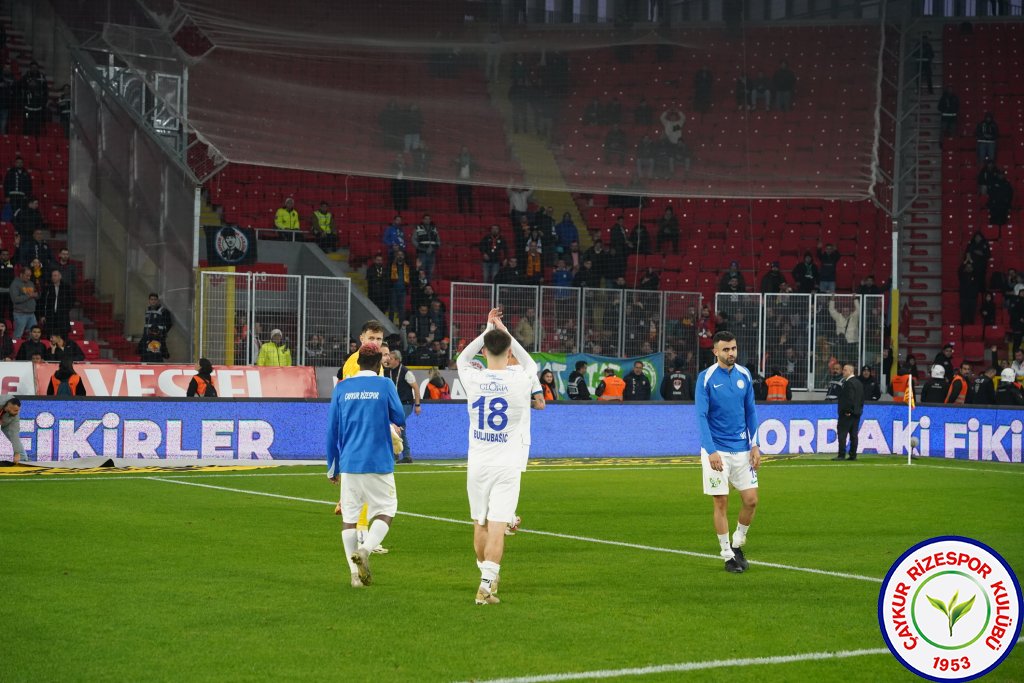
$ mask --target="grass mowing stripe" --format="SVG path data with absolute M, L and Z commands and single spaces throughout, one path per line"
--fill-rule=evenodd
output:
M 618 669 L 614 670 L 599 670 L 584 672 L 569 672 L 565 673 L 480 680 L 475 683 L 544 683 L 577 680 L 588 680 L 703 670 L 730 667 L 743 667 L 784 664 L 798 662 L 842 659 L 891 653 L 887 648 L 874 648 L 831 652 L 820 652 L 775 656 L 703 661 Z M 1024 636 L 1014 643 L 1019 644 L 1024 641 Z
M 605 545 L 705 559 L 721 560 L 720 555 L 685 550 L 646 545 L 584 536 L 537 530 L 520 529 L 520 533 L 525 533 L 562 539 Z M 329 505 L 335 505 L 336 501 L 327 501 L 266 492 L 226 487 L 183 480 L 160 477 L 147 477 L 148 480 L 267 497 L 292 501 Z M 851 573 L 837 572 L 757 560 L 749 560 L 750 564 L 764 567 L 881 584 L 883 579 Z M 401 511 L 397 515 L 470 526 L 472 521 Z

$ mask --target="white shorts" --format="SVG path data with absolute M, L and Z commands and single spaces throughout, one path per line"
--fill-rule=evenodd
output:
M 516 468 L 500 467 L 470 467 L 467 476 L 467 489 L 470 506 L 471 517 L 477 524 L 484 525 L 489 521 L 510 523 L 514 522 L 518 501 L 522 471 Z
M 397 511 L 397 497 L 393 473 L 383 474 L 360 474 L 344 473 L 341 477 L 341 505 L 343 522 L 347 524 L 357 524 L 363 504 L 368 505 L 367 516 L 368 521 L 379 515 L 394 517 Z
M 722 460 L 723 468 L 721 472 L 714 470 L 710 465 L 708 452 L 702 449 L 701 454 L 703 485 L 703 492 L 708 495 L 729 495 L 729 484 L 739 491 L 758 487 L 757 471 L 750 465 L 750 451 L 735 452 L 717 451 Z

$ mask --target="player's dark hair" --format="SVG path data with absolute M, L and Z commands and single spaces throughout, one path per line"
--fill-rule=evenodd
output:
M 365 333 L 369 331 L 375 332 L 379 332 L 383 333 L 384 329 L 381 323 L 374 319 L 370 319 L 365 322 L 362 327 L 360 333 L 361 334 Z
M 358 352 L 357 363 L 361 371 L 378 371 L 380 367 L 383 355 L 380 346 L 376 344 L 368 343 L 362 345 Z
M 509 334 L 501 330 L 494 329 L 487 332 L 484 336 L 484 346 L 488 353 L 493 356 L 500 356 L 506 353 L 511 345 L 511 338 Z
M 19 398 L 17 397 L 13 397 L 6 401 L 5 405 L 3 406 L 10 405 L 21 406 L 21 402 Z
M 713 338 L 713 345 L 721 341 L 725 342 L 734 341 L 736 338 L 734 334 L 726 330 L 721 330 L 723 331 L 716 332 Z
M 587 362 L 583 360 L 580 360 L 575 363 L 575 370 L 578 372 L 587 367 Z

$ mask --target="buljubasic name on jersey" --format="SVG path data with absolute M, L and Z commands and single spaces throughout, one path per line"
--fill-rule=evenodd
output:
M 368 391 L 357 391 L 353 392 L 346 392 L 344 396 L 345 400 L 377 400 L 380 396 L 380 392 Z
M 489 432 L 473 429 L 473 438 L 480 441 L 506 443 L 508 440 L 508 434 L 500 432 L 496 433 Z

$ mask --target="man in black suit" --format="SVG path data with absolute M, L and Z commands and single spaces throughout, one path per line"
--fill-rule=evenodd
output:
M 858 433 L 864 402 L 864 386 L 855 376 L 855 368 L 853 363 L 847 362 L 843 366 L 842 382 L 838 402 L 838 421 L 837 425 L 838 441 L 838 456 L 833 460 L 846 460 L 847 435 L 849 437 L 849 460 L 854 461 L 857 457 Z
M 54 268 L 51 272 L 51 282 L 45 286 L 42 301 L 42 311 L 37 311 L 39 325 L 43 326 L 51 333 L 57 333 L 66 339 L 70 326 L 70 315 L 74 302 L 74 295 L 69 285 L 63 281 L 61 271 Z

